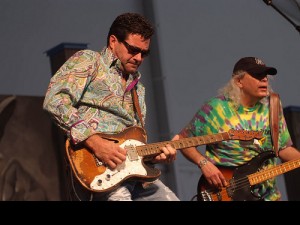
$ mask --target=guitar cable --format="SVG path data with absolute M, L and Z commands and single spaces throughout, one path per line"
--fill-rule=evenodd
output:
M 70 177 L 72 189 L 74 193 L 74 194 L 78 201 L 82 201 L 82 200 L 78 195 L 76 191 L 76 189 L 74 185 L 74 179 L 72 171 L 70 168 L 70 167 L 68 168 L 70 172 Z M 87 201 L 92 201 L 93 197 L 93 193 L 90 193 L 90 199 Z M 71 196 L 71 193 L 70 194 Z
M 193 196 L 190 201 L 194 201 L 198 196 L 198 194 L 197 194 Z

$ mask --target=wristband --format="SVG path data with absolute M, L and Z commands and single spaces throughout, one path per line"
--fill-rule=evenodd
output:
M 204 159 L 199 161 L 198 166 L 200 169 L 207 164 L 208 161 L 205 157 Z

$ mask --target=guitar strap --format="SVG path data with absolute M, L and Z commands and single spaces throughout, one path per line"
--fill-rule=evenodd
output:
M 134 107 L 137 113 L 141 123 L 142 127 L 143 129 L 144 127 L 144 125 L 142 116 L 140 107 L 137 94 L 136 89 L 136 87 L 135 87 L 131 89 L 133 100 Z M 152 184 L 153 184 L 154 181 L 150 182 L 148 182 L 144 181 L 143 183 L 142 181 L 142 186 L 145 190 L 146 189 Z
M 140 107 L 137 94 L 136 89 L 136 87 L 135 87 L 131 89 L 133 100 L 133 102 L 135 110 L 137 113 L 142 126 L 143 129 L 144 127 L 144 125 L 142 116 Z
M 278 140 L 279 136 L 279 114 L 280 108 L 279 99 L 279 95 L 276 93 L 271 93 L 270 96 L 270 115 L 269 113 L 270 121 L 270 125 L 271 135 L 273 146 L 273 150 L 274 150 L 277 157 L 278 157 L 279 144 Z

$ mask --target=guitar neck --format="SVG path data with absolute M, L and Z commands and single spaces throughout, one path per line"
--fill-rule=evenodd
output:
M 176 149 L 180 149 L 190 147 L 194 147 L 202 145 L 214 143 L 222 141 L 231 139 L 231 137 L 228 132 L 223 132 L 225 133 L 220 133 L 211 135 L 207 135 L 195 137 L 185 138 L 178 140 L 172 141 L 168 141 L 150 144 L 139 146 L 136 147 L 137 151 L 140 156 L 148 156 L 157 154 L 161 153 L 161 152 L 160 148 L 165 146 L 169 144 Z
M 296 160 L 289 161 L 273 167 L 268 169 L 257 172 L 248 176 L 248 178 L 250 182 L 251 185 L 253 185 L 257 184 L 274 177 L 285 173 L 289 171 L 293 170 L 299 167 L 300 167 L 300 159 L 296 159 Z

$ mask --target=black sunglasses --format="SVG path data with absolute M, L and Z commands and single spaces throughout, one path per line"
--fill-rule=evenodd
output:
M 143 50 L 137 47 L 133 46 L 129 44 L 125 41 L 121 41 L 124 45 L 128 51 L 129 54 L 136 55 L 140 53 L 141 53 L 142 58 L 143 58 L 149 55 L 150 53 L 150 49 L 146 50 Z
M 248 74 L 256 79 L 261 80 L 266 77 L 268 77 L 268 74 L 264 73 L 259 73 L 261 74 L 255 73 L 257 74 L 251 73 L 250 75 L 250 73 Z

